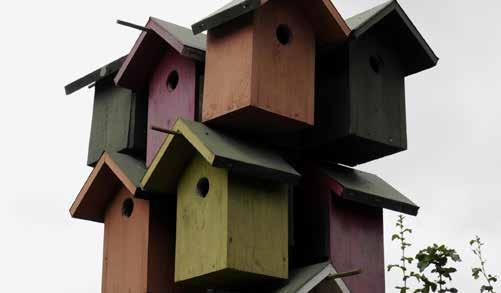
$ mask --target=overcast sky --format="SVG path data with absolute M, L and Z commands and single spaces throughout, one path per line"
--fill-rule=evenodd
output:
M 4 2 L 0 10 L 0 80 L 3 105 L 0 109 L 0 128 L 2 135 L 0 172 L 2 180 L 0 211 L 0 292 L 22 292 L 81 293 L 100 292 L 103 227 L 98 224 L 70 219 L 68 209 L 90 172 L 85 165 L 91 121 L 92 90 L 83 90 L 69 97 L 64 96 L 63 85 L 127 53 L 140 32 L 114 24 L 116 18 L 143 24 L 149 15 L 187 26 L 225 4 L 226 0 L 133 1 L 129 0 L 46 1 L 18 0 Z M 466 1 L 462 0 L 419 1 L 401 0 L 401 4 L 415 24 L 441 59 L 438 67 L 408 78 L 406 82 L 409 151 L 358 167 L 377 174 L 423 207 L 419 216 L 408 223 L 415 231 L 412 252 L 434 242 L 445 243 L 459 251 L 464 261 L 454 283 L 462 292 L 478 292 L 479 285 L 470 279 L 470 269 L 474 261 L 467 242 L 477 233 L 487 244 L 485 250 L 489 267 L 501 274 L 501 198 L 500 190 L 501 158 L 500 112 L 501 24 L 498 20 L 499 3 L 491 0 Z M 344 17 L 348 17 L 383 2 L 379 0 L 336 0 L 335 4 Z M 397 214 L 385 212 L 386 261 L 398 261 L 398 247 L 390 244 L 389 240 Z M 387 293 L 396 284 L 397 276 L 392 274 L 387 277 Z

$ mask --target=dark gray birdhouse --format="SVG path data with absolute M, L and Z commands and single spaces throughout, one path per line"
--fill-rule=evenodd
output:
M 323 50 L 317 54 L 316 81 L 316 114 L 315 128 L 305 140 L 311 143 L 310 147 L 322 158 L 353 166 L 396 153 L 407 149 L 405 94 L 404 77 L 434 67 L 439 60 L 397 2 L 390 1 L 351 18 L 346 21 L 352 30 L 351 39 L 343 45 L 331 49 Z
M 90 166 L 94 166 L 104 152 L 116 152 L 125 153 L 139 157 L 144 157 L 146 145 L 146 130 L 148 101 L 144 96 L 141 91 L 134 91 L 116 86 L 113 79 L 126 57 L 123 57 L 75 81 L 65 87 L 66 93 L 68 95 L 88 85 L 93 85 L 95 89 L 95 93 L 91 131 L 87 163 Z

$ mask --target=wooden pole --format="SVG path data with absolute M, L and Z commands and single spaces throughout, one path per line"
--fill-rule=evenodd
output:
M 147 32 L 151 31 L 152 30 L 148 28 L 143 26 L 138 25 L 128 22 L 120 20 L 117 20 L 117 24 L 125 26 L 139 30 Z
M 362 269 L 358 269 L 358 270 L 347 272 L 335 274 L 331 274 L 328 278 L 329 279 L 336 279 L 358 275 L 362 273 Z

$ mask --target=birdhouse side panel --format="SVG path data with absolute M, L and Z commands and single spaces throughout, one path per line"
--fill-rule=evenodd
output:
M 177 218 L 176 239 L 175 281 L 183 281 L 209 274 L 227 268 L 228 244 L 228 173 L 226 169 L 215 168 L 209 165 L 202 156 L 197 154 L 185 170 L 178 184 Z
M 348 278 L 344 280 L 346 284 L 352 292 L 364 292 L 385 293 L 384 241 L 383 220 L 383 212 L 381 208 L 375 208 L 344 200 L 334 196 L 330 208 L 330 258 L 334 266 L 338 272 L 344 272 L 362 269 L 362 274 Z
M 105 217 L 104 246 L 103 276 L 102 293 L 142 292 L 146 292 L 147 288 L 148 258 L 149 218 L 149 205 L 148 201 L 133 198 L 129 191 L 125 187 L 121 187 L 107 209 Z
M 205 74 L 202 117 L 203 122 L 209 121 L 220 117 L 226 114 L 251 105 L 252 73 L 252 68 L 255 61 L 253 58 L 254 38 L 253 13 L 249 13 L 235 20 L 209 31 L 207 35 L 207 45 L 205 69 Z
M 404 72 L 399 52 L 386 40 L 386 36 L 371 31 L 359 39 L 352 41 L 349 46 L 350 78 L 350 91 L 352 130 L 357 136 L 384 144 L 405 149 L 407 145 L 406 128 Z
M 193 120 L 195 119 L 196 106 L 197 80 L 196 62 L 181 55 L 170 47 L 165 53 L 158 65 L 151 78 L 149 86 L 148 115 L 147 162 L 148 167 L 150 165 L 162 143 L 166 134 L 150 129 L 154 126 L 170 130 L 178 117 Z
M 284 184 L 279 184 L 230 173 L 229 182 L 228 223 L 229 227 L 228 236 L 228 266 L 232 269 L 270 277 L 286 279 L 288 274 L 288 186 Z
M 261 7 L 255 14 L 255 40 L 253 56 L 253 84 L 252 105 L 273 113 L 299 121 L 305 124 L 303 127 L 314 124 L 314 97 L 315 75 L 315 37 L 313 28 L 300 7 L 294 2 L 283 0 L 270 1 Z M 285 119 L 283 123 L 288 123 Z

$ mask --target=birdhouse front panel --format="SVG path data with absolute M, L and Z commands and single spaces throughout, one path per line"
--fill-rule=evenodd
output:
M 96 82 L 91 131 L 87 164 L 90 166 L 94 166 L 104 152 L 122 152 L 143 157 L 146 146 L 146 136 L 147 104 L 146 97 L 139 91 L 132 91 L 121 87 L 115 86 L 111 78 L 107 78 Z
M 170 129 L 178 117 L 194 120 L 197 109 L 197 94 L 199 89 L 197 89 L 198 81 L 196 63 L 194 60 L 183 56 L 173 49 L 168 47 L 153 73 L 149 83 L 148 116 L 147 160 L 147 166 L 150 165 L 165 137 L 165 134 L 151 129 L 154 126 L 166 129 Z
M 305 141 L 317 154 L 332 161 L 349 165 L 355 165 L 364 163 L 405 150 L 407 146 L 404 75 L 403 69 L 397 51 L 385 37 L 375 33 L 368 33 L 359 39 L 352 40 L 344 46 L 335 49 L 322 52 L 318 57 L 316 92 L 316 122 L 315 129 L 311 130 Z
M 256 280 L 283 279 L 288 277 L 288 213 L 287 186 L 283 185 L 248 179 L 235 174 L 230 174 L 227 170 L 210 166 L 202 156 L 196 155 L 181 176 L 178 187 L 175 281 L 193 284 L 236 286 L 243 281 Z
M 313 125 L 314 117 L 315 34 L 313 28 L 298 6 L 285 0 L 270 1 L 255 11 L 208 31 L 206 63 L 206 71 L 203 114 L 203 121 L 228 128 L 249 130 L 258 128 L 262 131 L 273 132 L 291 131 Z

